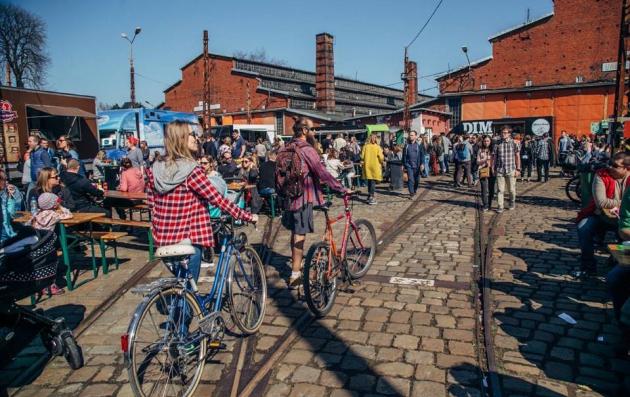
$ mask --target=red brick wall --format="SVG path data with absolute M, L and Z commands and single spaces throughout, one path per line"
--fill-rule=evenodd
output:
M 614 72 L 602 72 L 602 63 L 616 61 L 622 0 L 555 0 L 554 15 L 546 21 L 521 30 L 517 30 L 493 41 L 492 60 L 472 69 L 472 79 L 467 79 L 467 70 L 462 71 L 450 79 L 443 80 L 439 83 L 441 92 L 451 92 L 480 89 L 480 84 L 486 84 L 488 89 L 524 87 L 526 80 L 532 80 L 534 86 L 558 84 L 574 84 L 577 75 L 583 76 L 585 82 L 615 79 Z
M 209 64 L 209 80 L 210 100 L 212 104 L 220 104 L 222 109 L 211 111 L 217 114 L 224 112 L 237 112 L 247 108 L 247 82 L 249 82 L 249 90 L 251 103 L 249 108 L 253 111 L 268 108 L 281 108 L 287 106 L 287 100 L 256 91 L 259 83 L 255 78 L 243 75 L 232 73 L 233 61 L 229 59 L 219 58 L 211 58 Z M 192 112 L 194 107 L 198 106 L 199 101 L 203 101 L 203 57 L 199 59 L 182 70 L 182 77 L 180 83 L 165 93 L 165 106 L 177 111 Z

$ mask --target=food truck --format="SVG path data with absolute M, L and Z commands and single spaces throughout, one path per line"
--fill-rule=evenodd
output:
M 191 123 L 200 137 L 202 129 L 197 116 L 192 113 L 178 112 L 155 109 L 134 108 L 130 109 L 111 110 L 99 112 L 97 118 L 100 149 L 105 151 L 108 159 L 117 161 L 123 158 L 126 153 L 125 145 L 127 136 L 133 136 L 142 141 L 146 141 L 151 152 L 157 150 L 163 153 L 164 145 L 164 131 L 168 123 L 179 120 Z

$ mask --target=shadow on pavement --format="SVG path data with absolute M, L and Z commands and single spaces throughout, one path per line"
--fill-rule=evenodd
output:
M 368 362 L 357 349 L 339 337 L 325 324 L 326 318 L 318 319 L 312 317 L 305 322 L 306 326 L 297 328 L 298 340 L 306 344 L 309 351 L 314 353 L 314 365 L 327 370 L 336 378 L 336 383 L 346 390 L 353 390 L 363 395 L 372 392 L 394 396 L 402 396 L 407 394 L 394 384 L 375 372 Z M 305 303 L 288 290 L 279 289 L 270 298 L 275 301 L 279 312 L 288 318 L 295 319 L 301 316 L 309 310 Z M 289 258 L 274 252 L 269 265 L 276 269 L 281 278 L 288 279 L 290 273 Z M 328 317 L 331 317 L 338 313 L 341 303 L 337 302 Z M 363 347 L 358 345 L 362 343 L 357 340 L 357 347 Z M 291 327 L 295 327 L 295 323 Z
M 0 396 L 4 395 L 5 387 L 18 387 L 30 384 L 42 373 L 50 356 L 39 335 L 41 328 L 28 322 L 19 320 L 16 326 L 15 318 L 3 318 L 0 323 L 1 328 L 7 327 L 14 330 L 15 336 L 9 345 L 4 346 L 0 353 Z M 86 309 L 84 305 L 66 304 L 45 310 L 44 314 L 53 319 L 60 317 L 64 318 L 69 329 L 76 329 L 84 317 Z M 22 378 L 27 370 L 29 370 L 27 378 Z M 20 382 L 14 383 L 17 378 Z

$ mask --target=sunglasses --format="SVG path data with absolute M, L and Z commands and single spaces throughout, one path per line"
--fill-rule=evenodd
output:
M 56 140 L 59 142 L 65 142 L 65 139 L 60 139 Z
M 207 161 L 201 161 L 200 164 L 211 164 Z
M 50 179 L 59 179 L 59 175 L 55 175 L 57 176 L 50 176 Z

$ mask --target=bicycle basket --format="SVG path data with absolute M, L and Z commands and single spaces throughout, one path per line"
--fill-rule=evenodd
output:
M 38 235 L 39 240 L 18 250 L 0 255 L 0 293 L 0 300 L 6 301 L 10 300 L 15 301 L 25 298 L 49 286 L 55 282 L 58 261 L 56 251 L 57 235 L 53 232 L 46 232 Z

